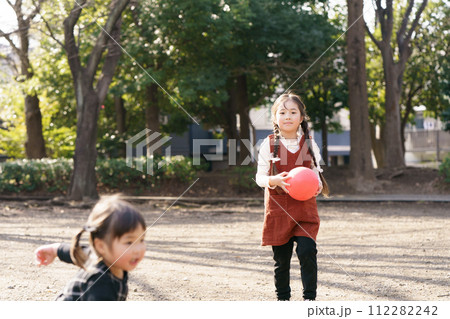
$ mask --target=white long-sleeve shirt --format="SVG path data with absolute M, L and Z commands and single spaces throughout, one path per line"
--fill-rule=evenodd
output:
M 270 161 L 273 157 L 273 155 L 270 151 L 270 140 L 268 136 L 262 143 L 259 150 L 258 159 L 258 164 L 256 178 L 256 183 L 261 187 L 269 187 Z M 298 151 L 300 146 L 299 146 L 301 135 L 299 135 L 296 140 L 294 139 L 285 139 L 282 135 L 279 140 L 285 147 L 289 152 L 294 153 Z M 315 156 L 316 162 L 318 166 L 312 169 L 318 176 L 320 191 L 322 188 L 322 184 L 319 176 L 319 172 L 323 172 L 320 166 L 321 159 L 322 160 L 319 147 L 318 146 L 313 139 L 311 139 L 313 151 Z M 270 187 L 271 189 L 276 188 L 274 187 Z

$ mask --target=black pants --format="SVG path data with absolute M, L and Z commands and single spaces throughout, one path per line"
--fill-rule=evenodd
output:
M 293 247 L 294 241 L 297 242 L 296 252 L 300 263 L 300 269 L 303 288 L 303 298 L 308 299 L 315 300 L 317 287 L 317 254 L 316 243 L 312 238 L 296 236 L 291 238 L 289 242 L 280 246 L 272 246 L 275 263 L 274 275 L 276 291 L 278 300 L 289 300 L 291 296 L 290 281 L 290 264 L 293 251 Z

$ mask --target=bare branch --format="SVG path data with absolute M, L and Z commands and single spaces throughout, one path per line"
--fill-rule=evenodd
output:
M 17 55 L 21 56 L 21 51 L 14 43 L 11 39 L 9 35 L 19 31 L 15 31 L 7 34 L 0 30 L 0 37 L 2 37 L 6 39 L 10 45 Z
M 14 5 L 13 8 L 16 14 L 17 18 L 17 19 L 19 23 L 24 20 L 23 17 L 23 12 L 21 11 L 22 7 L 22 2 L 21 0 L 17 0 Z
M 369 29 L 365 21 L 364 22 L 366 31 L 371 39 L 377 47 L 381 50 L 382 42 L 376 39 L 375 37 Z
M 108 52 L 104 62 L 101 75 L 97 83 L 96 91 L 100 101 L 103 101 L 106 97 L 107 92 L 115 71 L 116 67 L 121 55 L 121 49 L 119 45 L 120 37 L 120 32 L 122 20 L 120 17 L 117 21 L 115 26 L 111 32 L 111 37 L 108 41 Z
M 417 94 L 423 87 L 423 85 L 421 84 L 412 91 L 410 91 L 409 95 L 411 98 Z
M 40 31 L 50 37 L 54 40 L 64 49 L 65 49 L 65 47 L 63 43 L 59 40 L 58 40 L 54 34 L 50 25 L 46 19 L 45 19 L 43 15 L 41 15 L 41 17 L 46 27 L 49 32 L 49 34 L 47 34 L 39 28 Z
M 377 9 L 382 9 L 381 0 L 377 0 L 375 1 Z
M 19 69 L 18 69 L 16 61 L 9 55 L 4 55 L 6 56 L 0 56 L 0 59 L 4 60 L 9 66 L 13 71 L 13 72 L 16 76 L 19 75 Z
M 6 0 L 9 6 L 15 10 L 15 4 L 13 4 L 9 1 L 11 0 Z
M 17 33 L 19 33 L 24 30 L 28 29 L 28 27 L 22 27 L 24 28 L 19 28 L 13 31 L 6 33 L 5 33 L 0 30 L 0 37 L 10 36 L 11 35 Z
M 100 61 L 105 46 L 116 23 L 121 16 L 124 9 L 128 4 L 130 0 L 113 0 L 110 6 L 111 10 L 107 21 L 102 29 L 102 31 L 99 35 L 89 58 L 88 63 L 86 69 L 88 76 L 93 78 L 97 67 Z
M 417 26 L 420 19 L 420 17 L 425 8 L 427 4 L 427 0 L 424 0 L 416 14 L 415 18 L 409 30 L 407 35 L 403 38 L 401 42 L 397 42 L 399 43 L 399 51 L 400 55 L 399 64 L 400 65 L 402 69 L 404 69 L 406 64 L 407 59 L 409 58 L 412 52 L 412 49 L 409 44 L 410 44 L 412 34 Z
M 64 25 L 68 28 L 73 31 L 74 27 L 77 22 L 79 18 L 81 13 L 82 7 L 86 2 L 86 0 L 79 0 L 81 1 L 75 3 L 73 8 L 69 14 L 69 15 L 64 21 Z
M 386 15 L 387 9 L 383 8 L 381 2 L 381 0 L 376 0 L 376 7 L 375 11 L 376 15 L 377 16 L 380 23 L 381 32 L 382 36 L 382 41 L 388 42 L 389 44 L 389 41 L 386 41 L 386 37 L 389 33 L 388 26 L 387 27 L 388 22 L 386 20 Z
M 384 10 L 386 10 L 382 7 L 381 2 L 381 0 L 377 0 L 376 3 L 376 7 L 375 11 L 377 17 L 378 15 L 378 19 L 380 22 L 381 27 L 383 28 L 385 23 Z
M 78 53 L 78 47 L 76 46 L 74 34 L 74 28 L 81 14 L 82 7 L 81 6 L 85 4 L 87 0 L 79 0 L 79 2 L 74 4 L 74 6 L 68 16 L 64 21 L 64 32 L 65 44 L 64 46 L 66 50 L 68 58 L 68 62 L 74 79 L 78 79 L 78 74 L 81 70 L 81 65 Z
M 386 0 L 386 13 L 387 17 L 386 28 L 387 33 L 386 36 L 387 36 L 386 41 L 389 45 L 391 40 L 394 22 L 393 19 L 393 0 Z
M 407 25 L 409 21 L 409 17 L 412 11 L 414 4 L 414 0 L 411 0 L 409 3 L 400 27 L 397 33 L 397 42 L 399 47 L 400 47 L 403 41 L 405 32 L 406 32 Z

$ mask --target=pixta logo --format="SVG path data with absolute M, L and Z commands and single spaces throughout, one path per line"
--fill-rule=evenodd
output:
M 192 154 L 193 158 L 192 165 L 197 166 L 201 164 L 202 158 L 208 162 L 219 161 L 226 161 L 229 166 L 239 165 L 241 166 L 248 165 L 252 162 L 258 161 L 258 149 L 263 146 L 264 140 L 258 140 L 254 146 L 250 140 L 244 139 L 239 140 L 233 139 L 228 139 L 226 148 L 224 148 L 224 140 L 220 139 L 192 139 Z M 169 144 L 165 149 L 165 159 L 160 161 L 154 166 L 154 152 L 172 139 L 171 137 L 163 136 L 158 132 L 153 132 L 149 129 L 145 129 L 126 141 L 126 163 L 128 167 L 133 167 L 133 157 L 135 157 L 135 168 L 144 173 L 143 163 L 144 149 L 146 160 L 146 173 L 153 176 L 154 168 L 159 169 L 171 161 L 171 148 Z M 302 165 L 303 161 L 311 161 L 313 152 L 320 165 L 326 165 L 320 155 L 320 149 L 308 139 L 303 144 L 299 143 L 295 154 L 297 154 L 296 165 Z M 278 147 L 277 157 L 273 157 L 273 153 L 263 153 L 269 157 L 264 160 L 275 162 L 280 161 L 281 165 L 286 165 L 288 156 L 288 152 L 287 147 Z M 245 150 L 246 157 L 238 162 L 238 158 L 239 152 Z M 271 149 L 274 149 L 274 141 L 271 140 Z M 298 139 L 292 139 L 294 143 L 298 143 Z M 278 146 L 282 143 L 278 141 Z
M 128 167 L 133 167 L 133 149 L 137 150 L 136 151 L 135 157 L 139 158 L 136 162 L 136 169 L 144 173 L 143 162 L 139 160 L 144 156 L 144 150 L 146 150 L 145 154 L 147 161 L 146 173 L 153 176 L 153 167 L 154 169 L 153 160 L 153 153 L 159 148 L 171 140 L 171 137 L 166 137 L 168 136 L 161 137 L 162 134 L 158 132 L 153 132 L 149 129 L 146 128 L 135 135 L 133 137 L 126 141 L 126 163 Z M 165 150 L 165 157 L 170 159 L 171 153 L 171 148 L 169 145 Z M 166 164 L 166 161 L 160 161 L 157 168 L 159 169 Z

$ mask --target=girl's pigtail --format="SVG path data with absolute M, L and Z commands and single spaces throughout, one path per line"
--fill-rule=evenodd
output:
M 274 139 L 274 147 L 273 158 L 278 158 L 279 146 L 280 133 L 279 128 L 277 124 L 273 123 Z M 272 162 L 271 165 L 271 176 L 276 175 L 276 167 L 275 162 Z
M 322 194 L 326 197 L 330 196 L 329 195 L 329 187 L 322 173 L 320 172 L 319 171 L 319 176 L 321 180 L 323 188 L 322 189 Z
M 305 136 L 305 141 L 308 147 L 308 151 L 309 151 L 313 161 L 315 167 L 318 167 L 313 149 L 311 146 L 311 142 L 309 134 L 309 130 L 308 125 L 306 117 L 301 123 L 301 127 Z M 323 188 L 322 189 L 322 194 L 326 197 L 328 197 L 329 193 L 329 187 L 326 181 L 321 172 L 319 172 L 319 176 L 321 180 Z
M 279 145 L 280 133 L 279 128 L 277 124 L 274 124 L 274 135 L 275 139 L 274 146 L 274 152 L 273 156 L 274 158 L 278 157 Z
M 70 251 L 71 258 L 75 265 L 76 265 L 84 269 L 85 269 L 85 264 L 88 258 L 87 256 L 80 245 L 80 239 L 82 235 L 85 230 L 83 228 L 78 234 L 73 237 L 72 244 Z

